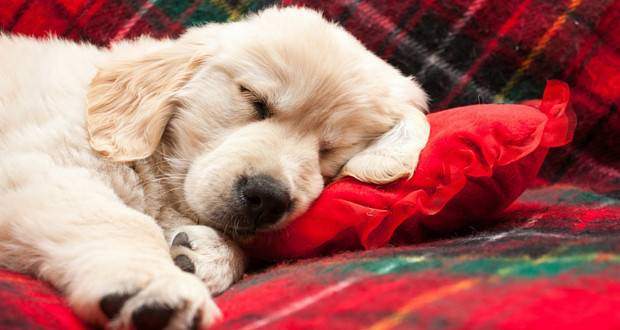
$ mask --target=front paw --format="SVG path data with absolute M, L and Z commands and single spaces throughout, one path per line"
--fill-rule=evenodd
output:
M 192 273 L 201 278 L 213 294 L 220 293 L 226 289 L 232 284 L 241 278 L 243 274 L 245 266 L 245 258 L 243 253 L 235 243 L 214 229 L 200 225 L 190 225 L 178 227 L 171 236 L 171 255 L 176 265 L 183 270 L 187 272 Z
M 106 294 L 99 300 L 99 308 L 109 321 L 108 328 L 113 329 L 197 329 L 207 327 L 217 319 L 221 317 L 221 313 L 211 298 L 207 289 L 196 277 L 182 272 L 175 273 L 168 275 L 161 275 L 154 278 L 146 284 L 138 283 L 124 283 L 124 288 Z

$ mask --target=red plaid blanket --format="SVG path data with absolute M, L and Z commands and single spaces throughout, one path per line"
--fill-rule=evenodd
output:
M 336 328 L 408 329 L 413 328 L 502 328 L 506 329 L 565 328 L 620 329 L 620 123 L 618 109 L 620 95 L 620 1 L 610 0 L 419 0 L 397 1 L 340 0 L 332 1 L 284 1 L 284 5 L 299 4 L 321 9 L 328 17 L 342 24 L 376 53 L 408 74 L 415 75 L 429 92 L 434 110 L 471 103 L 514 102 L 539 96 L 547 79 L 561 79 L 571 84 L 572 104 L 580 122 L 572 145 L 551 151 L 538 180 L 510 209 L 496 219 L 487 219 L 495 225 L 473 227 L 417 246 L 380 249 L 282 265 L 252 274 L 217 299 L 226 317 L 217 328 L 269 329 Z M 234 20 L 274 1 L 130 0 L 7 0 L 0 7 L 0 31 L 41 36 L 49 33 L 104 46 L 113 41 L 146 33 L 157 36 L 176 36 L 187 26 L 208 21 Z M 45 328 L 77 329 L 82 326 L 55 292 L 44 284 L 20 275 L 0 272 L 0 329 Z

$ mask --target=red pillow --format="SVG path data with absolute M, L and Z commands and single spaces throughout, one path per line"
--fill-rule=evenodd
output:
M 534 179 L 550 147 L 563 146 L 571 141 L 575 124 L 574 115 L 568 110 L 569 88 L 564 82 L 548 81 L 542 101 L 532 101 L 522 105 L 499 104 L 465 106 L 428 115 L 431 131 L 429 142 L 421 154 L 418 166 L 413 177 L 382 186 L 359 182 L 352 178 L 344 178 L 328 186 L 305 214 L 296 219 L 285 229 L 260 235 L 245 243 L 247 252 L 254 257 L 268 260 L 307 257 L 340 250 L 381 247 L 389 243 L 416 243 L 424 238 L 423 228 L 442 233 L 447 233 L 469 225 L 504 209 L 518 197 Z

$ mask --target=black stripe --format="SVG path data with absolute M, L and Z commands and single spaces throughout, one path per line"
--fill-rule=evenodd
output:
M 34 1 L 35 0 L 26 0 L 18 9 L 13 17 L 13 18 L 9 24 L 8 23 L 7 29 L 8 31 L 12 31 L 18 23 L 21 18 Z
M 63 36 L 67 36 L 72 33 L 75 27 L 79 21 L 85 14 L 88 10 L 94 4 L 94 0 L 87 0 L 81 7 L 73 18 L 65 30 L 61 35 Z
M 403 29 L 403 28 L 409 21 L 412 17 L 420 8 L 420 0 L 414 4 L 408 7 L 401 19 L 397 24 L 397 28 L 390 32 L 386 38 L 382 42 L 378 48 L 377 53 L 381 58 L 385 50 L 385 49 L 393 40 Z
M 600 118 L 586 134 L 582 140 L 574 142 L 574 147 L 567 156 L 565 161 L 559 166 L 555 175 L 548 179 L 553 183 L 558 182 L 564 175 L 570 166 L 578 157 L 577 152 L 586 149 L 588 149 L 589 145 L 599 133 L 603 130 L 604 126 L 609 120 L 611 116 L 617 112 L 617 105 L 614 103 L 612 103 L 607 114 Z
M 66 8 L 66 7 L 57 1 L 53 1 L 52 4 L 52 5 L 56 12 L 57 13 L 62 16 L 65 20 L 66 22 L 71 16 L 71 15 Z
M 337 20 L 339 24 L 344 25 L 347 20 L 357 11 L 357 8 L 360 2 L 360 0 L 356 0 L 351 3 L 346 5 L 345 6 L 343 12 L 338 16 Z

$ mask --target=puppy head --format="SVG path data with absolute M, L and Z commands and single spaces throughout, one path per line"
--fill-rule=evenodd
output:
M 240 233 L 279 228 L 304 211 L 319 194 L 325 182 L 342 175 L 349 175 L 366 182 L 385 183 L 411 174 L 415 168 L 419 151 L 425 146 L 429 129 L 422 111 L 426 109 L 426 96 L 417 84 L 369 52 L 354 38 L 338 26 L 326 21 L 315 11 L 297 8 L 271 8 L 240 22 L 208 25 L 190 29 L 178 40 L 158 43 L 151 52 L 113 63 L 99 72 L 92 82 L 89 94 L 87 123 L 92 147 L 104 156 L 119 162 L 145 158 L 156 152 L 164 157 L 168 165 L 166 173 L 184 213 L 200 222 L 226 231 Z

